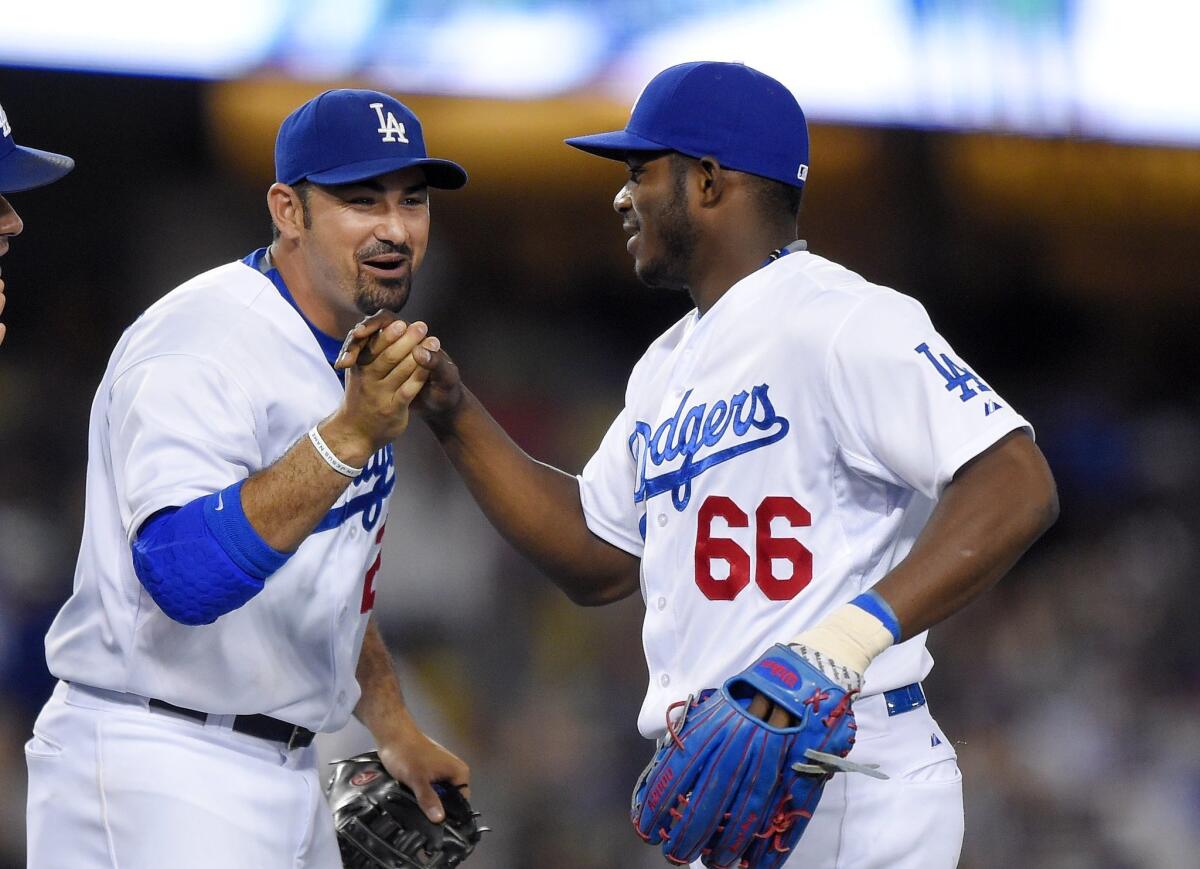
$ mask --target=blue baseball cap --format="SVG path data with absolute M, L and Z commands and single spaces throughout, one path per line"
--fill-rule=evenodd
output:
M 624 130 L 565 139 L 567 145 L 609 159 L 624 160 L 628 153 L 672 150 L 695 158 L 713 156 L 725 167 L 775 180 L 796 187 L 803 187 L 808 173 L 809 141 L 805 116 L 794 95 L 778 81 L 744 64 L 719 62 L 692 62 L 670 67 L 653 78 L 640 96 Z
M 19 192 L 50 184 L 69 173 L 75 165 L 72 157 L 17 145 L 13 138 L 11 125 L 2 107 L 0 107 L 0 190 L 0 194 Z
M 342 184 L 364 180 L 413 166 L 423 167 L 429 186 L 445 189 L 460 189 L 467 181 L 466 171 L 453 161 L 428 157 L 419 120 L 413 112 L 393 97 L 377 91 L 353 89 L 338 89 L 326 91 L 293 111 L 281 124 L 275 147 L 276 180 L 286 184 L 295 184 L 304 179 L 319 184 Z

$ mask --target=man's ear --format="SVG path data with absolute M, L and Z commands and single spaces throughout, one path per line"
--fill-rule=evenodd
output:
M 298 237 L 305 224 L 305 208 L 298 192 L 290 185 L 276 182 L 268 189 L 267 202 L 269 213 L 282 239 L 292 240 Z
M 696 175 L 699 191 L 698 204 L 702 207 L 711 207 L 717 204 L 726 193 L 730 179 L 727 172 L 714 156 L 705 156 L 693 161 L 692 168 Z

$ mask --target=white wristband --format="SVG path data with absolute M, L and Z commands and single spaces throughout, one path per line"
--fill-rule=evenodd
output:
M 341 461 L 334 453 L 326 443 L 315 425 L 308 431 L 308 438 L 317 452 L 333 470 L 349 478 L 356 478 L 363 472 L 363 468 L 355 468 Z

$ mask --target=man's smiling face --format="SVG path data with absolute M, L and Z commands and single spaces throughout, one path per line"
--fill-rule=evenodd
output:
M 385 309 L 398 312 L 408 300 L 413 276 L 422 262 L 428 244 L 430 221 L 428 186 L 422 169 L 413 167 L 358 182 L 341 185 L 312 185 L 304 200 L 306 219 L 300 245 L 315 287 L 335 309 L 353 308 L 357 316 Z

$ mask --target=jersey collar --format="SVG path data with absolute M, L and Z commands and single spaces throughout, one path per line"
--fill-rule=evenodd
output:
M 315 337 L 322 352 L 331 366 L 335 363 L 341 352 L 343 341 L 327 334 L 316 327 L 303 312 L 288 289 L 281 275 L 268 254 L 268 248 L 264 247 L 256 250 L 243 258 L 242 262 L 269 278 L 280 294 L 299 315 Z M 338 371 L 339 379 L 343 372 Z
M 803 251 L 807 249 L 807 241 L 802 239 L 797 239 L 784 247 L 775 250 L 771 252 L 761 265 L 760 268 L 764 267 L 777 260 L 791 253 Z
M 695 308 L 695 320 L 698 322 L 708 316 L 741 282 L 746 280 L 752 275 L 786 255 L 807 250 L 807 241 L 802 239 L 798 239 L 783 247 L 772 251 L 756 270 L 738 281 L 725 292 L 709 310 L 706 314 L 702 314 Z

